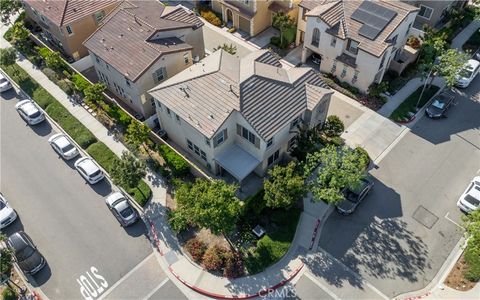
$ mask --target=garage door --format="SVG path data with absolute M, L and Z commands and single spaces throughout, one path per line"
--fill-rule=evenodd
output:
M 243 17 L 239 16 L 239 30 L 243 31 L 249 34 L 250 34 L 250 21 L 247 19 Z

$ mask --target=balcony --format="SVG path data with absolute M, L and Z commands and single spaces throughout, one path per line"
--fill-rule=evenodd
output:
M 399 74 L 401 74 L 408 65 L 416 60 L 419 54 L 419 50 L 411 47 L 407 45 L 406 45 L 400 50 L 401 52 L 396 59 L 392 59 L 390 63 L 389 68 Z
M 356 58 L 345 53 L 342 53 L 341 55 L 336 58 L 336 60 L 345 64 L 353 68 L 355 68 L 357 67 L 356 62 Z

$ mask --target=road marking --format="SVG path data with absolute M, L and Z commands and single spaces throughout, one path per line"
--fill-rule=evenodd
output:
M 342 299 L 339 297 L 330 290 L 323 284 L 318 281 L 315 277 L 308 272 L 305 272 L 304 275 L 317 285 L 330 296 L 335 299 L 338 300 Z
M 158 291 L 159 289 L 169 281 L 169 279 L 167 276 L 161 283 L 150 292 L 149 293 L 144 299 L 143 297 L 143 300 L 147 300 L 151 297 L 152 297 L 154 293 Z
M 80 287 L 80 292 L 85 300 L 91 300 L 95 299 L 101 295 L 105 290 L 108 286 L 108 283 L 104 277 L 98 273 L 98 269 L 96 267 L 92 266 L 89 271 L 87 271 L 78 278 L 76 280 Z
M 448 211 L 444 217 L 455 225 L 464 230 L 466 229 L 464 227 L 460 225 L 456 222 L 450 218 L 448 217 L 449 213 Z
M 121 278 L 111 287 L 97 299 L 99 300 L 103 299 L 109 294 L 119 285 L 125 280 L 134 272 L 138 269 L 149 260 L 151 256 L 154 255 L 154 252 L 153 252 L 149 255 L 131 270 L 128 272 Z

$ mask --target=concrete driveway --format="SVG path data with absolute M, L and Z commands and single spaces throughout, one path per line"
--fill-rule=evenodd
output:
M 457 104 L 449 111 L 448 118 L 439 120 L 432 120 L 425 117 L 419 120 L 370 173 L 375 183 L 373 190 L 352 216 L 344 217 L 334 212 L 326 222 L 319 242 L 319 252 L 327 251 L 347 268 L 364 279 L 388 297 L 423 288 L 434 278 L 450 253 L 456 246 L 463 233 L 459 226 L 462 214 L 456 206 L 456 201 L 471 179 L 480 172 L 480 76 L 470 87 L 457 93 Z M 314 275 L 326 277 L 319 264 L 312 263 L 309 267 Z M 346 278 L 326 278 L 331 286 L 336 287 Z

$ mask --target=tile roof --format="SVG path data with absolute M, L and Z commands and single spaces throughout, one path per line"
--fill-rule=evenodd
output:
M 150 39 L 156 32 L 172 30 L 182 28 L 189 28 L 196 29 L 204 24 L 192 13 L 180 7 L 165 7 L 158 1 L 125 1 L 103 20 L 103 25 L 83 43 L 90 50 L 129 79 L 135 81 L 154 63 L 165 53 L 188 50 L 192 49 L 191 45 L 174 36 L 166 38 Z
M 240 112 L 262 138 L 267 140 L 280 129 L 302 113 L 305 109 L 314 107 L 325 94 L 331 93 L 328 87 L 311 68 L 301 68 L 283 69 L 276 58 L 269 52 L 265 50 L 259 50 L 239 59 L 220 49 L 198 63 L 160 84 L 148 92 L 163 103 L 207 137 L 211 138 L 234 110 Z
M 67 25 L 71 23 L 101 10 L 119 1 L 120 0 L 41 0 L 23 0 L 31 7 L 32 7 L 43 15 L 56 25 L 59 26 Z
M 410 13 L 418 10 L 418 8 L 402 2 L 394 1 L 375 1 L 375 3 L 396 12 L 396 15 L 376 37 L 374 40 L 372 40 L 359 34 L 359 31 L 363 24 L 353 19 L 352 15 L 357 8 L 365 1 L 321 0 L 316 1 L 302 1 L 300 5 L 310 10 L 306 15 L 311 16 L 318 17 L 329 26 L 328 33 L 333 34 L 343 39 L 350 38 L 360 43 L 359 48 L 378 57 L 380 57 L 390 44 L 388 41 L 390 35 L 403 21 Z

